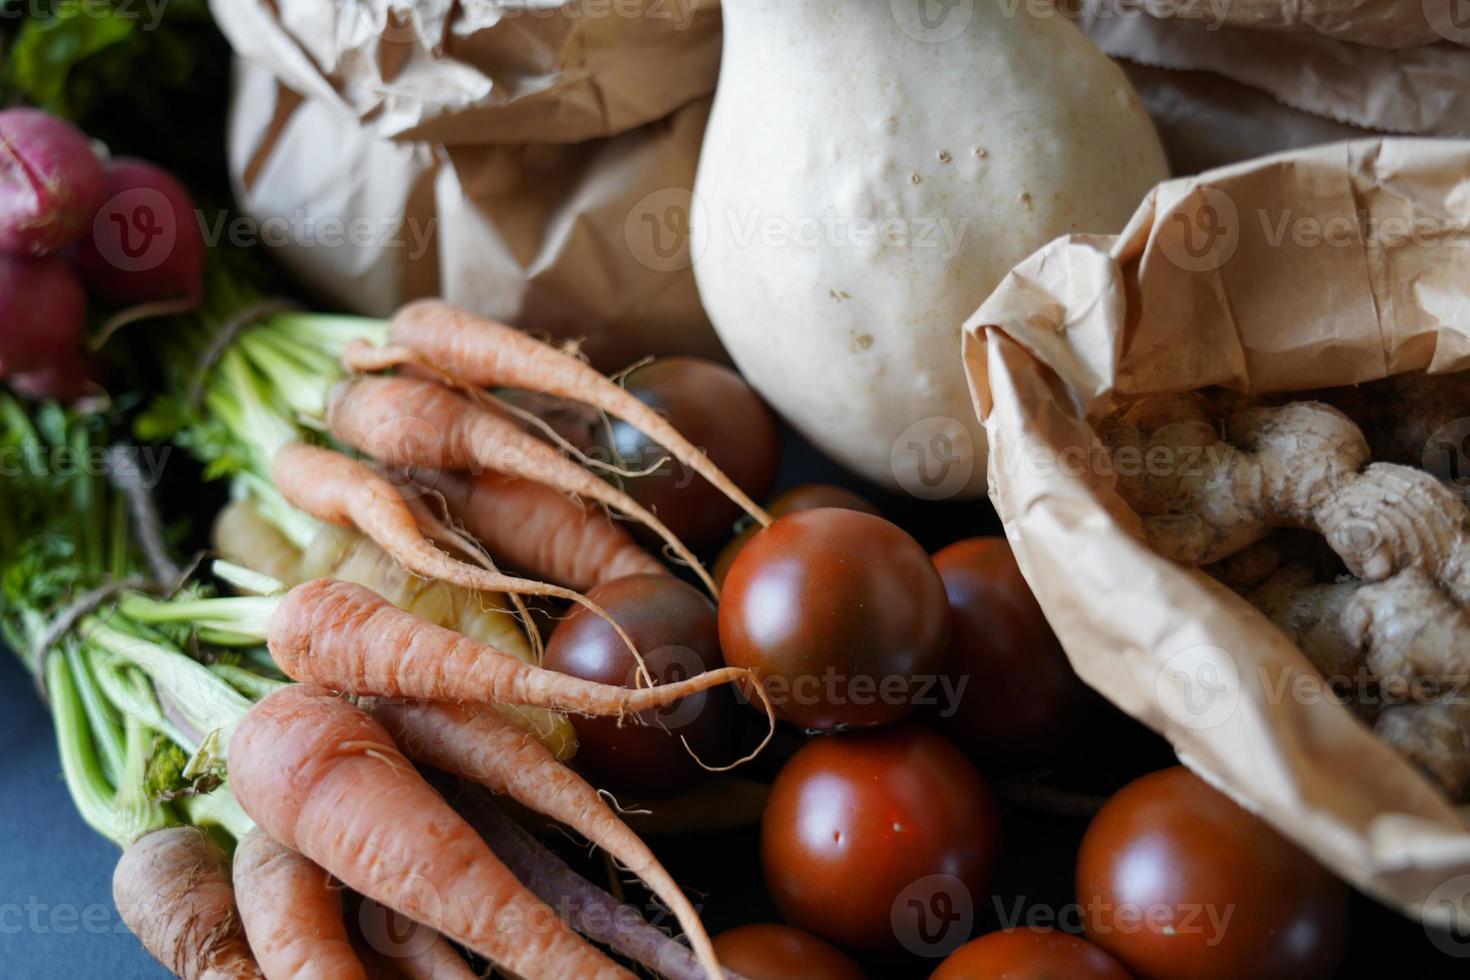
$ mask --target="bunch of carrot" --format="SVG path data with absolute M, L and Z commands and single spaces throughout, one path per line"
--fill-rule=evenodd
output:
M 593 788 L 501 713 L 510 706 L 626 718 L 722 683 L 748 679 L 743 671 L 724 668 L 660 687 L 614 688 L 541 669 L 528 657 L 420 617 L 360 583 L 295 575 L 290 589 L 258 573 L 222 565 L 222 576 L 253 596 L 226 599 L 129 597 L 125 613 L 159 630 L 187 628 L 220 642 L 245 646 L 265 640 L 275 664 L 299 685 L 269 693 L 233 728 L 226 750 L 231 782 L 246 813 L 269 839 L 248 853 L 278 848 L 258 863 L 285 868 L 270 888 L 300 890 L 270 908 L 319 910 L 291 925 L 236 889 L 241 916 L 275 939 L 250 945 L 266 975 L 292 975 L 310 934 L 331 937 L 318 956 L 355 956 L 336 924 L 341 912 L 318 893 L 327 875 L 525 977 L 620 976 L 626 972 L 575 934 L 512 875 L 407 760 L 454 772 L 567 824 L 637 873 L 677 916 L 705 976 L 722 975 L 693 906 L 664 869 Z M 357 531 L 419 581 L 449 583 L 493 603 L 495 594 L 565 598 L 607 615 L 578 591 L 620 571 L 643 572 L 659 566 L 593 506 L 602 505 L 649 526 L 715 592 L 707 572 L 655 516 L 530 430 L 490 390 L 511 387 L 578 400 L 639 427 L 764 523 L 770 519 L 657 414 L 571 354 L 440 303 L 424 302 L 403 309 L 389 324 L 279 312 L 245 328 L 220 349 L 208 350 L 192 381 L 204 410 L 183 395 L 149 418 L 155 433 L 171 418 L 171 434 L 233 479 L 252 510 L 235 518 L 271 524 L 282 547 L 304 555 L 333 527 Z M 567 586 L 502 573 L 486 544 L 500 557 Z M 180 837 L 186 864 L 203 862 L 197 842 Z M 398 373 L 346 377 L 346 371 Z
M 114 883 L 120 910 L 151 952 L 182 976 L 292 975 L 305 966 L 357 975 L 374 957 L 349 935 L 330 876 L 439 930 L 416 959 L 396 967 L 429 975 L 469 975 L 440 932 L 524 975 L 625 975 L 563 924 L 504 868 L 481 840 L 408 765 L 404 755 L 462 774 L 577 828 L 642 877 L 682 921 L 696 948 L 692 959 L 665 945 L 598 935 L 614 947 L 651 957 L 671 976 L 709 975 L 718 968 L 693 908 L 649 851 L 587 784 L 496 713 L 458 703 L 537 703 L 567 710 L 622 714 L 639 712 L 733 678 L 738 671 L 715 672 L 656 689 L 608 688 L 545 671 L 397 608 L 360 585 L 312 579 L 282 596 L 214 600 L 192 587 L 164 601 L 124 589 L 78 618 L 72 631 L 49 637 L 35 608 L 7 638 L 20 650 L 36 639 L 67 654 L 45 658 L 70 785 L 87 819 L 126 850 Z M 111 541 L 116 554 L 89 566 L 90 581 L 132 584 L 140 559 L 126 532 L 130 510 L 100 497 L 85 513 L 108 513 L 118 527 L 74 529 L 41 537 L 72 542 Z M 313 677 L 339 689 L 448 699 L 444 702 L 363 699 L 356 705 L 313 687 L 287 685 L 255 645 L 268 637 L 275 659 L 296 677 Z M 230 578 L 247 589 L 272 592 L 276 584 L 237 569 Z M 12 428 L 40 437 L 18 406 L 6 404 Z M 79 502 L 99 487 L 83 486 L 56 496 Z M 24 542 L 5 541 L 4 554 L 28 555 Z M 111 683 L 93 684 L 93 674 L 104 669 L 119 675 Z M 212 664 L 206 665 L 183 651 L 185 638 Z M 232 866 L 225 855 L 238 842 Z

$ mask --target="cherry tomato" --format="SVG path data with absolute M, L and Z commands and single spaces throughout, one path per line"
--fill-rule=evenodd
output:
M 1131 980 L 1130 976 L 1115 959 L 1085 939 L 1048 928 L 1020 928 L 997 931 L 971 941 L 949 956 L 931 976 L 929 980 Z
M 779 462 L 779 436 L 771 411 L 737 373 L 716 363 L 689 357 L 672 357 L 654 361 L 629 373 L 623 382 L 628 391 L 663 415 L 748 495 L 757 500 L 765 496 L 773 484 Z M 631 496 L 655 513 L 679 538 L 692 547 L 710 544 L 726 536 L 743 511 L 712 485 L 677 461 L 669 460 L 651 474 L 623 479 L 623 486 Z M 668 452 L 630 425 L 615 419 L 607 433 L 609 447 L 628 469 L 640 469 L 660 461 Z
M 735 928 L 713 937 L 714 948 L 721 965 L 749 980 L 864 980 L 864 973 L 851 959 L 831 945 L 804 931 L 782 924 L 752 924 Z
M 1096 814 L 1081 844 L 1077 873 L 1078 898 L 1089 938 L 1124 964 L 1140 980 L 1264 980 L 1329 977 L 1341 958 L 1346 938 L 1348 893 L 1346 887 L 1303 851 L 1185 768 L 1176 767 L 1145 775 L 1122 789 Z
M 921 941 L 929 948 L 944 941 L 959 906 L 978 908 L 985 899 L 998 842 L 999 814 L 984 779 L 960 751 L 931 729 L 910 725 L 814 738 L 794 755 L 776 778 L 762 824 L 762 858 L 767 887 L 784 919 L 834 942 L 861 948 L 886 948 Z
M 575 764 L 598 786 L 643 797 L 671 795 L 692 787 L 706 774 L 678 738 L 683 734 L 699 757 L 711 765 L 730 761 L 736 705 L 729 691 L 719 688 L 690 696 L 673 705 L 641 716 L 641 724 L 609 718 L 573 718 L 580 745 Z M 634 575 L 607 583 L 588 593 L 630 636 L 657 682 L 665 683 L 724 666 L 719 653 L 715 606 L 699 591 L 669 575 Z M 637 665 L 633 655 L 604 619 L 580 606 L 553 631 L 543 662 L 546 667 L 589 680 L 629 687 L 637 685 Z
M 917 696 L 934 697 L 948 635 L 948 610 L 942 581 L 930 558 L 907 533 L 879 517 L 843 509 L 821 508 L 783 516 L 751 539 L 730 569 L 719 610 L 720 642 L 728 663 L 753 670 L 762 681 L 778 712 L 790 722 L 811 729 L 884 724 L 901 718 L 913 708 Z
M 856 494 L 837 486 L 822 484 L 804 484 L 793 488 L 778 496 L 766 509 L 773 518 L 800 511 L 826 507 L 836 507 L 881 516 L 873 505 Z M 758 532 L 759 526 L 750 526 L 741 531 L 721 550 L 712 569 L 716 582 L 722 585 L 735 559 L 748 541 Z
M 933 559 L 943 579 L 951 612 L 950 644 L 944 670 L 948 686 L 943 689 L 959 695 L 938 707 L 939 725 L 958 745 L 986 761 L 1024 769 L 1054 759 L 1069 743 L 1087 714 L 1088 691 L 1076 676 L 1022 574 L 1005 538 L 973 538 L 945 547 Z

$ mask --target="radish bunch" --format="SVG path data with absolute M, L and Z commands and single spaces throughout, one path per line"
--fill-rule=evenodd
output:
M 186 311 L 198 305 L 202 292 L 205 245 L 188 191 L 166 171 L 138 159 L 101 159 L 84 133 L 64 120 L 33 108 L 0 110 L 0 376 L 25 397 L 68 400 L 82 393 L 97 376 L 98 360 L 82 348 L 89 292 L 104 303 L 131 307 L 112 318 L 119 322 L 151 314 Z

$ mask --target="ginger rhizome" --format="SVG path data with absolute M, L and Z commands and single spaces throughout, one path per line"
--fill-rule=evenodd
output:
M 1143 399 L 1105 421 L 1102 432 L 1115 458 L 1138 463 L 1116 467 L 1118 493 L 1140 516 L 1148 544 L 1167 558 L 1209 569 L 1273 619 L 1329 679 L 1363 673 L 1377 686 L 1384 708 L 1376 714 L 1375 731 L 1430 775 L 1457 801 L 1470 796 L 1470 508 L 1433 475 L 1406 465 L 1371 462 L 1368 444 L 1358 426 L 1342 412 L 1323 403 L 1303 401 L 1268 407 L 1190 394 Z M 1319 533 L 1346 570 L 1338 581 L 1323 581 L 1308 564 L 1284 561 L 1268 536 L 1282 528 Z

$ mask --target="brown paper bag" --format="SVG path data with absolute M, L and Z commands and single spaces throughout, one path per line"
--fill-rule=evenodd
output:
M 230 162 L 239 202 L 255 235 L 323 302 L 358 313 L 383 316 L 413 298 L 432 295 L 553 337 L 581 340 L 594 363 L 611 370 L 651 353 L 724 357 L 697 297 L 688 249 L 688 200 L 718 65 L 720 37 L 718 6 L 705 0 L 480 0 L 476 2 L 377 0 L 340 4 L 327 0 L 216 0 L 213 11 L 240 54 L 230 125 Z
M 1361 137 L 1361 130 L 1404 135 L 1470 136 L 1470 8 L 1460 0 L 1305 0 L 1073 0 L 1063 7 L 1107 54 L 1124 61 L 1168 148 L 1175 173 L 1184 173 L 1329 140 Z
M 1126 711 L 1166 736 L 1189 765 L 1362 889 L 1428 922 L 1470 924 L 1470 830 L 1444 796 L 1323 689 L 1301 651 L 1244 600 L 1200 571 L 1174 565 L 1143 544 L 1139 520 L 1119 497 L 1093 425 L 1117 401 L 1220 384 L 1245 392 L 1284 392 L 1355 383 L 1409 371 L 1451 372 L 1470 368 L 1470 142 L 1377 139 L 1328 145 L 1228 167 L 1157 186 L 1119 236 L 1074 236 L 1053 242 L 1016 267 L 966 325 L 964 357 L 977 409 L 988 428 L 990 492 L 1023 570 L 1081 677 Z

